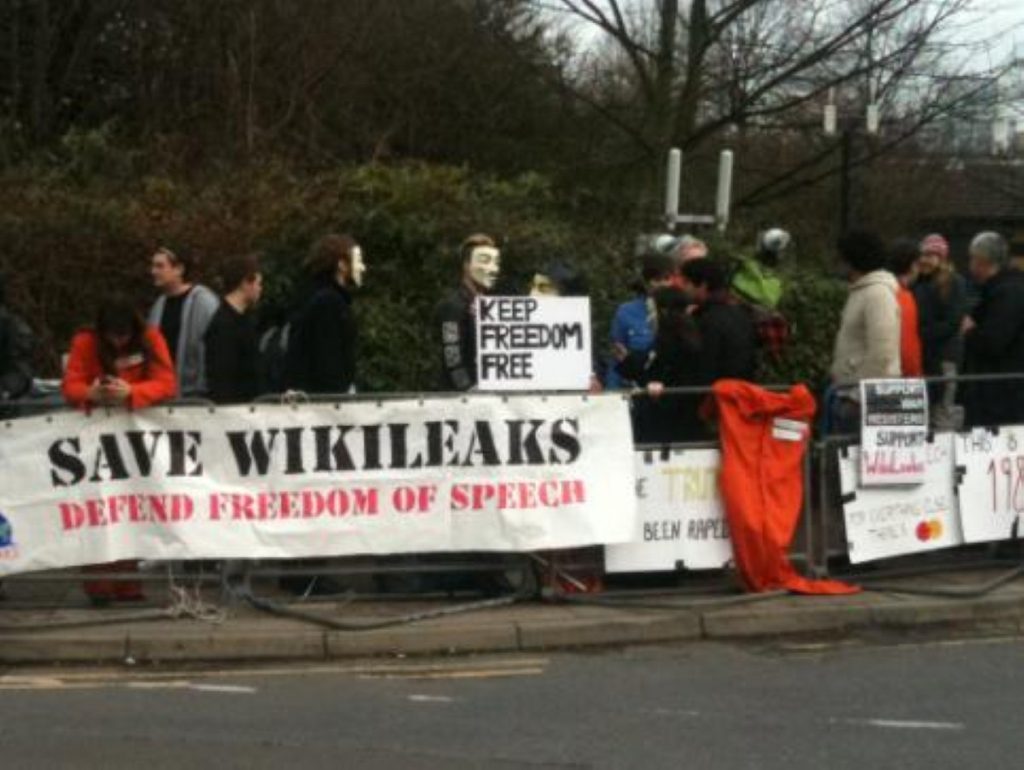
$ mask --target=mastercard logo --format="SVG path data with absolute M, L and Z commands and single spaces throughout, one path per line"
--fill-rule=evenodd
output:
M 940 538 L 943 533 L 943 528 L 942 523 L 939 519 L 935 519 L 920 522 L 916 528 L 916 535 L 919 541 L 926 542 Z

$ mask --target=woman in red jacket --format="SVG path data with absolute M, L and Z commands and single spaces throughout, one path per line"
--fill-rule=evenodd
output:
M 143 408 L 174 397 L 177 389 L 176 377 L 166 343 L 157 328 L 146 326 L 141 316 L 128 302 L 119 299 L 107 302 L 100 308 L 94 328 L 81 330 L 74 336 L 62 386 L 63 395 L 68 403 L 78 408 L 89 409 L 97 406 Z M 135 581 L 91 580 L 84 583 L 84 591 L 94 603 L 100 604 L 115 600 L 137 600 L 142 598 L 141 584 Z M 133 572 L 138 564 L 133 561 L 121 561 L 92 567 L 96 572 Z

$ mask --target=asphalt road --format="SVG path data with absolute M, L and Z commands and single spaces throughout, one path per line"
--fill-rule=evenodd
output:
M 0 767 L 7 769 L 68 767 L 99 768 L 400 768 L 404 769 L 525 768 L 829 768 L 1016 768 L 1024 755 L 1024 641 L 977 640 L 917 645 L 756 647 L 703 644 L 583 654 L 377 661 L 302 668 L 217 671 L 8 671 L 0 680 Z

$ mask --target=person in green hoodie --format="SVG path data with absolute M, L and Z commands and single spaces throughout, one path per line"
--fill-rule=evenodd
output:
M 731 286 L 733 292 L 751 311 L 761 349 L 773 360 L 780 359 L 783 347 L 790 336 L 790 325 L 779 309 L 784 291 L 783 279 L 776 271 L 791 240 L 789 233 L 781 228 L 772 228 L 765 231 L 759 236 L 755 257 L 740 257 L 732 275 Z

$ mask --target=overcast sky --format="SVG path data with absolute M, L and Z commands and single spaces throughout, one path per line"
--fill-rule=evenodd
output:
M 1013 52 L 1015 43 L 1018 55 L 1024 55 L 1024 0 L 975 0 L 981 19 L 977 27 L 979 37 L 998 37 L 996 53 L 1008 55 Z

